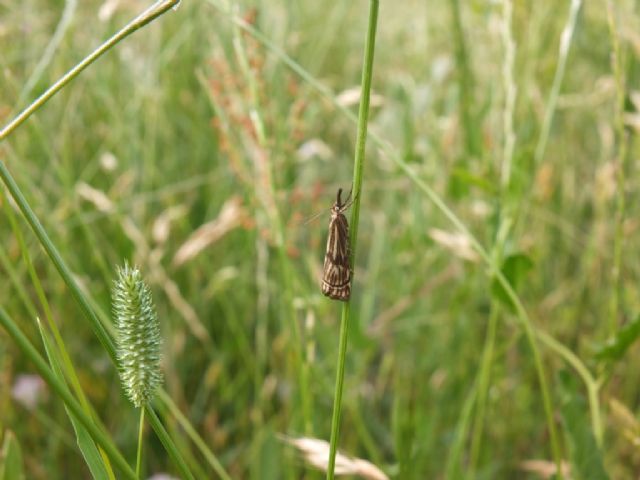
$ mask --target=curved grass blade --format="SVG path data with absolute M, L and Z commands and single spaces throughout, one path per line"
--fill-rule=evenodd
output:
M 72 424 L 76 437 L 77 444 L 86 463 L 94 479 L 106 480 L 115 478 L 110 475 L 97 447 L 89 434 L 69 408 L 65 404 L 65 410 Z M 62 384 L 66 384 L 61 366 L 60 354 L 56 350 L 48 334 L 39 319 L 37 323 L 48 360 L 54 374 Z
M 6 331 L 26 357 L 35 365 L 37 371 L 43 379 L 76 417 L 87 430 L 95 442 L 103 448 L 120 470 L 124 478 L 128 478 L 132 480 L 137 480 L 135 474 L 122 455 L 102 430 L 85 413 L 77 401 L 70 393 L 65 385 L 61 383 L 29 340 L 15 323 L 0 306 L 0 324 Z

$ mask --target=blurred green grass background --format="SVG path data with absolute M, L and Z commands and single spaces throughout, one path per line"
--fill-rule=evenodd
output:
M 328 214 L 306 221 L 332 204 L 337 188 L 349 189 L 356 126 L 253 36 L 234 27 L 231 16 L 212 2 L 188 2 L 132 36 L 99 60 L 0 145 L 0 154 L 96 308 L 108 314 L 115 267 L 127 259 L 140 265 L 154 291 L 164 339 L 165 388 L 234 478 L 316 478 L 277 435 L 329 437 L 339 326 L 339 305 L 322 297 L 319 287 Z M 579 13 L 545 153 L 537 163 L 534 156 L 559 56 L 558 49 L 571 2 L 517 0 L 513 10 L 514 77 L 517 93 L 513 122 L 516 136 L 511 184 L 506 196 L 500 188 L 504 112 L 502 6 L 498 1 L 420 1 L 381 2 L 370 129 L 384 138 L 490 251 L 505 203 L 516 209 L 515 223 L 501 256 L 527 260 L 516 287 L 534 325 L 571 349 L 602 382 L 600 394 L 604 428 L 603 459 L 611 478 L 632 478 L 639 469 L 637 348 L 630 347 L 619 360 L 597 361 L 594 350 L 638 315 L 637 190 L 638 68 L 640 16 L 635 1 L 617 1 L 613 6 L 625 82 L 624 140 L 617 129 L 616 97 L 620 93 L 612 68 L 612 35 L 607 24 L 607 2 L 585 2 Z M 396 479 L 459 478 L 467 465 L 470 435 L 456 439 L 476 384 L 489 317 L 501 300 L 486 267 L 446 218 L 392 161 L 370 143 L 365 166 L 361 217 L 340 448 L 376 463 Z M 28 102 L 146 6 L 145 2 L 0 1 L 0 123 L 5 124 Z M 283 1 L 233 3 L 232 14 L 250 23 L 335 94 L 338 102 L 356 112 L 368 2 L 297 2 Z M 479 460 L 472 478 L 540 478 L 540 473 L 525 472 L 522 461 L 550 458 L 543 406 L 531 352 L 508 306 L 500 310 Z M 136 444 L 136 414 L 123 396 L 117 375 L 60 278 L 24 222 L 20 223 L 34 264 L 88 396 L 121 450 L 132 459 Z M 25 453 L 27 478 L 89 478 L 60 401 L 50 394 L 28 409 L 11 395 L 18 376 L 34 370 L 16 347 L 0 331 L 0 428 L 13 430 Z M 5 210 L 0 217 L 0 303 L 39 346 L 33 313 L 41 309 Z M 542 348 L 566 459 L 583 446 L 561 406 L 569 404 L 586 429 L 589 425 L 584 389 L 570 367 L 554 353 Z M 174 471 L 154 433 L 147 436 L 147 472 Z M 28 81 L 49 45 L 66 7 L 70 20 L 59 44 L 32 86 Z M 622 245 L 619 280 L 613 275 L 615 239 Z M 175 439 L 184 437 L 170 415 L 163 419 Z M 621 222 L 616 203 L 621 187 L 626 203 Z M 456 441 L 463 445 L 463 455 L 451 461 Z M 628 145 L 626 158 L 617 162 L 622 141 Z M 308 385 L 301 385 L 300 369 L 308 369 Z

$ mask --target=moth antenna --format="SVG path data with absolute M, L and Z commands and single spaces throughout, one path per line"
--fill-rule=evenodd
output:
M 351 199 L 352 189 L 349 194 L 349 195 L 345 201 L 345 204 L 341 206 L 341 210 L 345 210 L 353 204 L 355 200 L 359 197 L 359 191 L 356 195 L 356 196 L 349 201 L 350 197 Z
M 352 187 L 346 199 L 345 200 L 345 204 L 349 202 L 349 199 L 351 199 L 352 191 L 353 193 L 353 189 Z
M 326 210 L 321 210 L 323 211 L 318 212 L 310 217 L 305 221 L 304 221 L 303 225 L 306 225 L 317 219 L 320 216 L 326 213 Z M 329 211 L 331 210 L 330 208 Z

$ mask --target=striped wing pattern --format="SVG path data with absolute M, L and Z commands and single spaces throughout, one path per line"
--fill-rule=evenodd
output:
M 350 256 L 348 225 L 346 217 L 336 208 L 332 213 L 331 220 L 329 226 L 329 233 L 324 263 L 322 286 L 322 293 L 326 296 L 336 300 L 347 301 L 350 296 L 350 283 L 351 279 Z

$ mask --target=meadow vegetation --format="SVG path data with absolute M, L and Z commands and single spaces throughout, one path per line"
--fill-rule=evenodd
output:
M 162 336 L 163 389 L 148 411 L 142 468 L 147 476 L 163 472 L 184 478 L 263 479 L 323 478 L 299 454 L 298 436 L 330 440 L 341 304 L 323 297 L 319 289 L 330 208 L 338 189 L 351 187 L 364 44 L 370 3 L 365 0 L 333 2 L 187 0 L 111 49 L 0 142 L 0 157 L 72 275 L 63 278 L 52 254 L 35 233 L 3 175 L 0 191 L 0 476 L 12 480 L 7 465 L 19 465 L 28 479 L 105 478 L 127 478 L 109 448 L 119 451 L 129 465 L 135 464 L 139 413 L 127 400 L 114 365 L 111 293 L 118 265 L 137 264 L 153 293 Z M 366 158 L 364 164 L 339 447 L 342 452 L 368 460 L 392 478 L 406 480 L 432 478 L 550 478 L 560 462 L 565 479 L 635 478 L 640 469 L 637 364 L 640 360 L 640 266 L 638 172 L 640 13 L 632 0 L 380 1 Z M 10 121 L 38 95 L 149 4 L 143 1 L 0 1 L 0 128 Z M 27 346 L 8 333 L 17 326 L 105 439 L 106 447 L 82 426 L 64 394 L 39 379 Z

